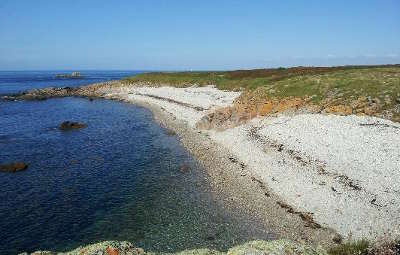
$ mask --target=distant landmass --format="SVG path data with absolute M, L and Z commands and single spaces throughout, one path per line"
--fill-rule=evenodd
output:
M 69 74 L 56 74 L 56 78 L 82 78 L 81 73 L 79 72 L 73 72 Z

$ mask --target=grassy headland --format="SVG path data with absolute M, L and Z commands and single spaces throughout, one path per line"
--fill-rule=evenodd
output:
M 384 66 L 352 66 L 330 67 L 298 67 L 286 68 L 246 70 L 211 72 L 206 71 L 202 72 L 159 72 L 145 73 L 124 79 L 125 82 L 146 82 L 154 84 L 161 84 L 179 87 L 185 87 L 193 85 L 203 86 L 212 84 L 223 90 L 253 90 L 260 88 L 274 89 L 271 95 L 284 97 L 289 96 L 300 96 L 317 94 L 322 98 L 324 93 L 334 89 L 345 90 L 355 90 L 374 93 L 383 88 L 394 89 L 400 90 L 399 86 L 400 78 L 400 65 L 388 65 Z
M 227 71 L 187 72 L 160 72 L 146 73 L 124 79 L 124 83 L 144 83 L 154 85 L 166 85 L 180 87 L 214 85 L 220 89 L 226 90 L 245 91 L 236 103 L 243 105 L 257 115 L 266 115 L 273 108 L 264 106 L 273 102 L 280 102 L 284 99 L 295 99 L 299 102 L 294 105 L 298 107 L 311 104 L 320 111 L 344 114 L 363 114 L 384 117 L 400 122 L 400 65 L 382 65 L 380 66 L 350 66 L 328 67 L 301 67 Z M 288 109 L 284 106 L 278 108 Z M 291 101 L 290 106 L 294 106 Z

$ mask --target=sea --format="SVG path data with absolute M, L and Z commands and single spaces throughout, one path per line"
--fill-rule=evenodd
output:
M 101 99 L 91 100 L 69 97 L 36 101 L 0 101 L 0 164 L 15 162 L 25 162 L 30 166 L 24 171 L 13 173 L 0 172 L 0 254 L 15 254 L 40 250 L 65 251 L 104 240 L 127 240 L 148 251 L 161 252 L 175 252 L 187 249 L 209 248 L 223 251 L 235 245 L 254 239 L 271 239 L 271 234 L 240 213 L 224 208 L 210 188 L 206 174 L 193 157 L 181 145 L 177 136 L 172 134 L 153 120 L 152 113 L 147 109 L 131 104 Z M 118 79 L 138 74 L 142 71 L 81 71 L 82 78 L 57 78 L 56 74 L 68 71 L 0 71 L 0 95 L 12 94 L 27 90 L 48 87 L 72 87 Z M 65 120 L 87 123 L 87 128 L 70 131 L 60 131 L 57 126 Z

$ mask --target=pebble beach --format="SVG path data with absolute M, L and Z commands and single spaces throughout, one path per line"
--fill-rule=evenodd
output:
M 340 116 L 328 114 L 286 114 L 254 119 L 245 124 L 222 131 L 196 129 L 196 124 L 202 117 L 218 108 L 230 105 L 240 92 L 221 91 L 211 86 L 198 88 L 148 87 L 128 87 L 105 93 L 105 97 L 117 98 L 134 103 L 143 103 L 156 107 L 174 120 L 185 123 L 189 130 L 200 133 L 222 152 L 233 155 L 234 161 L 241 162 L 248 172 L 263 183 L 285 203 L 299 211 L 310 215 L 316 223 L 324 227 L 333 229 L 345 238 L 367 239 L 376 239 L 385 236 L 397 237 L 400 233 L 399 205 L 400 201 L 400 123 L 367 116 Z

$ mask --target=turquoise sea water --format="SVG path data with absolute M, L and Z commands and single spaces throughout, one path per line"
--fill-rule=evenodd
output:
M 176 251 L 193 248 L 208 247 L 222 250 L 247 240 L 272 238 L 271 234 L 244 216 L 221 208 L 219 202 L 210 192 L 202 170 L 188 152 L 181 146 L 177 137 L 168 135 L 167 131 L 153 121 L 151 111 L 126 103 L 103 100 L 90 101 L 82 98 L 62 98 L 42 101 L 0 101 L 0 164 L 17 161 L 25 162 L 30 165 L 26 171 L 15 173 L 0 173 L 0 254 L 15 254 L 22 251 L 47 250 L 63 251 L 87 244 L 104 240 L 128 240 L 148 250 L 159 251 Z M 123 77 L 123 74 L 136 73 L 94 72 L 98 78 L 75 80 L 55 80 L 52 73 L 0 72 L 0 94 L 13 93 L 22 89 L 52 86 L 73 86 Z M 86 129 L 64 132 L 57 129 L 57 125 L 64 120 L 82 121 L 88 125 Z M 190 170 L 181 171 L 182 165 Z

